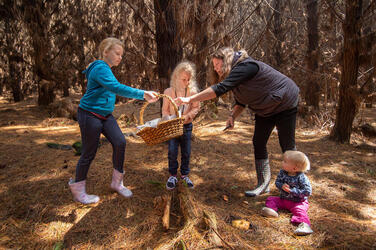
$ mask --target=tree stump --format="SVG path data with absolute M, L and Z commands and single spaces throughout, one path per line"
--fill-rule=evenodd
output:
M 55 100 L 55 96 L 54 89 L 56 85 L 53 81 L 50 81 L 42 79 L 39 83 L 38 88 L 38 105 L 42 105 L 46 106 L 53 102 Z

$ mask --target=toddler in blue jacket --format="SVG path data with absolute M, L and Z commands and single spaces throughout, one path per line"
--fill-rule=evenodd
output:
M 283 155 L 283 159 L 282 168 L 279 173 L 275 182 L 276 186 L 280 191 L 280 196 L 271 196 L 266 199 L 266 206 L 262 210 L 262 215 L 270 217 L 278 217 L 277 209 L 285 209 L 290 211 L 293 215 L 291 219 L 291 223 L 298 224 L 298 228 L 294 231 L 296 235 L 307 235 L 313 233 L 313 232 L 310 226 L 310 220 L 307 213 L 309 207 L 308 200 L 308 196 L 310 196 L 312 192 L 311 184 L 308 178 L 304 173 L 306 171 L 310 169 L 310 163 L 307 157 L 304 153 L 297 151 L 286 151 Z

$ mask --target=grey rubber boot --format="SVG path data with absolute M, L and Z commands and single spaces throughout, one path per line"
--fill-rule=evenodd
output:
M 86 192 L 86 180 L 85 180 L 78 182 L 74 182 L 74 180 L 72 179 L 70 179 L 69 183 L 68 183 L 72 193 L 74 200 L 79 202 L 83 204 L 89 204 L 96 203 L 99 201 L 99 197 L 95 195 L 88 195 Z
M 255 160 L 256 171 L 257 175 L 258 183 L 256 189 L 244 192 L 246 196 L 251 197 L 257 196 L 263 193 L 268 193 L 269 191 L 269 185 L 271 178 L 271 174 L 270 170 L 269 161 L 268 159 L 263 159 L 259 160 Z
M 111 189 L 112 189 L 117 192 L 124 197 L 127 198 L 131 197 L 133 195 L 131 191 L 123 185 L 123 178 L 124 174 L 119 172 L 118 170 L 114 169 L 113 172 L 111 185 Z

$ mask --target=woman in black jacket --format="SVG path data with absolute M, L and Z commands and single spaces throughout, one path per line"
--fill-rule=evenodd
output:
M 296 150 L 295 143 L 295 138 L 296 118 L 299 95 L 299 89 L 295 83 L 291 79 L 264 63 L 250 58 L 245 50 L 235 51 L 231 48 L 222 48 L 213 55 L 212 62 L 215 82 L 219 82 L 201 92 L 186 98 L 180 97 L 175 100 L 178 105 L 207 100 L 218 97 L 231 90 L 234 94 L 235 104 L 231 113 L 227 121 L 227 127 L 231 129 L 234 127 L 234 121 L 244 109 L 247 106 L 255 115 L 255 129 L 253 139 L 255 162 L 258 183 L 255 189 L 245 192 L 246 196 L 253 197 L 269 191 L 269 185 L 271 177 L 267 150 L 266 145 L 273 129 L 277 127 L 280 146 L 283 152 L 290 150 Z

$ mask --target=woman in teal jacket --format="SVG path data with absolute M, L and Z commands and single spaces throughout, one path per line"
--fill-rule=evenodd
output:
M 146 91 L 129 87 L 118 82 L 112 72 L 111 67 L 118 66 L 122 58 L 124 45 L 121 41 L 115 38 L 105 38 L 99 46 L 99 51 L 101 60 L 97 60 L 90 64 L 88 68 L 82 72 L 86 74 L 87 82 L 87 91 L 81 99 L 78 110 L 78 122 L 80 127 L 82 143 L 82 149 L 81 156 L 76 167 L 76 178 L 69 181 L 69 186 L 73 195 L 74 200 L 86 204 L 95 203 L 99 201 L 99 197 L 95 195 L 88 195 L 85 190 L 86 184 L 86 178 L 90 165 L 96 154 L 101 133 L 107 138 L 112 145 L 113 149 L 113 169 L 111 188 L 126 198 L 132 196 L 132 192 L 123 185 L 123 180 L 124 172 L 123 168 L 126 142 L 125 138 L 115 119 L 112 114 L 115 106 L 116 95 L 154 102 L 158 100 L 157 93 L 153 91 Z

